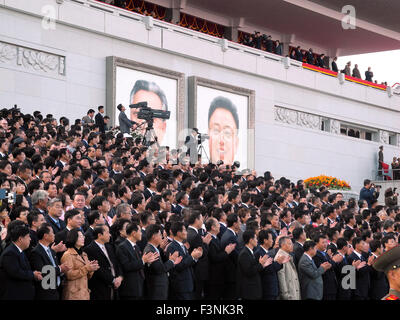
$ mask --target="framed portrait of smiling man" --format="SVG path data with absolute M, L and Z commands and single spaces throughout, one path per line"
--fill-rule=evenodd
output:
M 197 128 L 200 133 L 209 135 L 209 138 L 204 140 L 203 145 L 204 148 L 201 153 L 203 162 L 207 162 L 208 158 L 212 163 L 216 163 L 221 160 L 228 165 L 232 165 L 234 161 L 240 161 L 240 169 L 254 169 L 254 137 L 255 91 L 198 77 L 189 77 L 189 128 Z
M 170 119 L 155 118 L 153 126 L 160 145 L 172 148 L 176 148 L 178 141 L 178 134 L 183 129 L 184 123 L 184 100 L 185 96 L 184 79 L 184 74 L 170 70 L 164 69 L 130 60 L 116 57 L 107 57 L 107 104 L 106 113 L 110 116 L 112 124 L 128 131 L 130 126 L 129 120 L 137 123 L 141 123 L 145 120 L 138 118 L 139 108 L 129 108 L 130 105 L 146 102 L 149 108 L 161 110 L 170 112 Z M 146 127 L 146 124 L 140 127 L 143 134 Z M 120 103 L 123 107 L 121 111 L 117 107 Z M 127 125 L 121 126 L 120 119 Z M 123 111 L 126 115 L 120 115 Z

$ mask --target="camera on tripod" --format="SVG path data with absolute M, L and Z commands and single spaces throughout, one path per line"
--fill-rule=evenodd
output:
M 155 118 L 165 119 L 169 119 L 170 117 L 170 111 L 166 111 L 157 109 L 153 109 L 149 107 L 147 102 L 139 102 L 141 103 L 133 104 L 129 105 L 130 108 L 135 108 L 139 109 L 137 116 L 140 120 L 141 119 L 145 120 L 149 122 Z
M 198 144 L 201 144 L 206 140 L 210 138 L 208 134 L 204 134 L 198 133 Z

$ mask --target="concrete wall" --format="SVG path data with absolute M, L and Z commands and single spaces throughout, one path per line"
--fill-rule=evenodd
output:
M 66 0 L 60 6 L 53 0 L 0 0 L 0 43 L 8 43 L 44 52 L 53 57 L 65 57 L 65 74 L 52 74 L 37 70 L 25 69 L 23 63 L 17 67 L 1 60 L 1 46 L 0 51 L 0 105 L 10 107 L 17 103 L 25 113 L 41 108 L 43 114 L 50 112 L 59 117 L 63 115 L 72 119 L 81 118 L 88 109 L 106 104 L 106 56 L 114 56 L 129 59 L 183 73 L 187 76 L 197 76 L 256 91 L 255 156 L 256 168 L 259 174 L 268 169 L 277 177 L 284 176 L 291 179 L 299 179 L 321 174 L 329 174 L 348 181 L 358 191 L 365 177 L 369 177 L 376 166 L 376 153 L 381 142 L 365 141 L 325 132 L 277 123 L 274 119 L 274 105 L 355 123 L 373 128 L 399 133 L 400 113 L 400 98 L 396 96 L 389 97 L 386 92 L 351 83 L 340 84 L 338 79 L 302 69 L 294 62 L 287 70 L 280 57 L 231 43 L 224 48 L 218 39 L 158 21 L 148 30 L 140 15 L 85 0 L 80 3 Z M 48 30 L 42 27 L 43 8 L 49 5 L 55 9 L 56 28 Z M 389 159 L 400 151 L 398 146 L 385 145 L 385 159 Z M 185 107 L 187 116 L 187 100 Z

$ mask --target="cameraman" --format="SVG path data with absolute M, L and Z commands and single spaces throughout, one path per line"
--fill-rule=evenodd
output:
M 191 132 L 191 135 L 187 136 L 186 137 L 185 141 L 184 145 L 185 144 L 187 148 L 186 155 L 190 156 L 190 163 L 193 164 L 197 163 L 198 159 L 198 154 L 197 149 L 199 142 L 199 131 L 197 128 L 193 128 Z
M 385 205 L 389 207 L 397 206 L 398 200 L 398 194 L 396 191 L 397 188 L 394 188 L 392 191 L 392 188 L 387 188 L 384 195 L 385 197 Z
M 375 184 L 371 184 L 371 182 L 369 179 L 365 179 L 364 182 L 364 186 L 360 191 L 360 200 L 364 200 L 367 201 L 368 205 L 368 208 L 371 208 L 372 202 L 377 199 L 378 199 L 381 186 L 377 186 L 375 190 Z

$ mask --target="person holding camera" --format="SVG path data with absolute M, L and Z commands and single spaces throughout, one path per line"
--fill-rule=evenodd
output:
M 120 132 L 123 134 L 128 133 L 129 135 L 131 127 L 133 130 L 134 125 L 138 124 L 135 121 L 128 119 L 127 115 L 125 113 L 126 107 L 121 104 L 120 103 L 117 107 L 117 108 L 120 112 L 119 116 L 118 117 L 120 129 Z
M 399 195 L 396 191 L 397 188 L 394 188 L 392 191 L 392 188 L 387 188 L 384 195 L 385 197 L 385 205 L 389 207 L 397 206 L 398 200 L 398 195 Z
M 400 172 L 400 166 L 399 159 L 397 157 L 393 157 L 393 160 L 391 164 L 393 175 L 392 173 L 393 180 L 399 180 Z
M 381 186 L 377 186 L 373 185 L 369 179 L 365 179 L 364 182 L 364 186 L 360 191 L 360 200 L 366 200 L 368 204 L 368 208 L 371 208 L 372 202 L 377 199 L 378 199 Z

